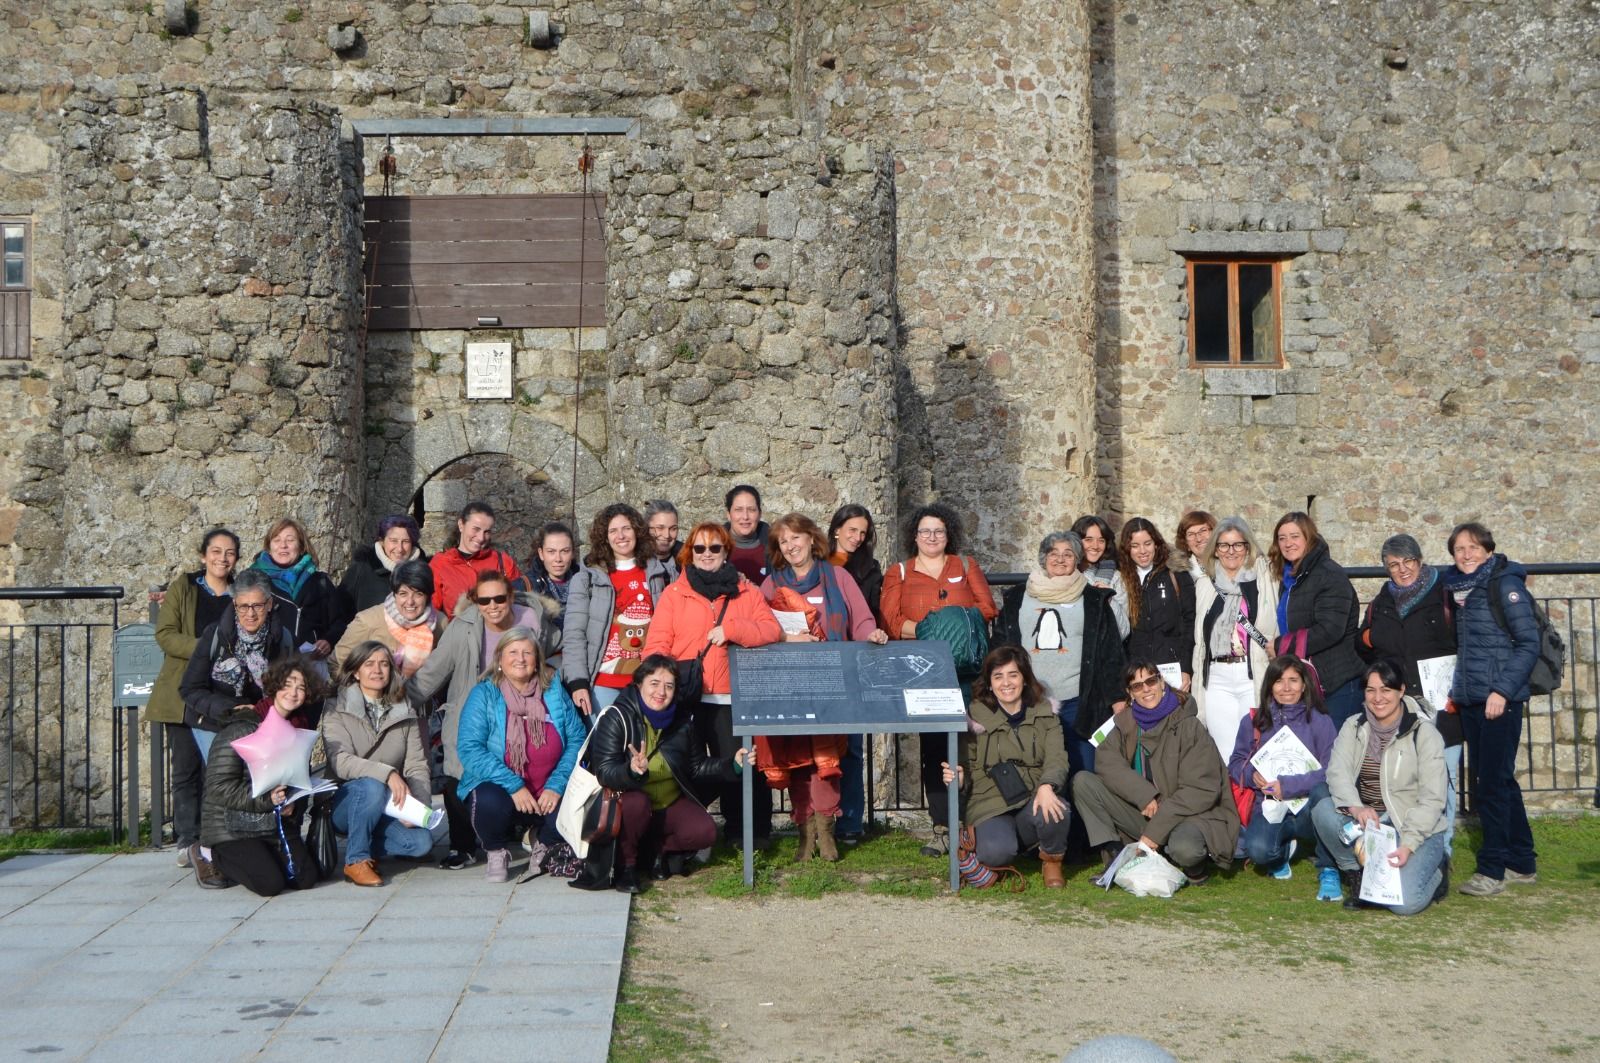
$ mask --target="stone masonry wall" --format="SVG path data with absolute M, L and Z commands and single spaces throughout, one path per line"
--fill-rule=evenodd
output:
M 222 522 L 253 538 L 279 515 L 290 512 L 334 540 L 346 537 L 361 500 L 358 460 L 361 377 L 354 347 L 359 270 L 355 249 L 357 166 L 340 139 L 337 115 L 313 103 L 253 103 L 229 113 L 229 125 L 214 124 L 200 90 L 124 83 L 114 95 L 79 93 L 68 102 L 63 123 L 64 339 L 52 429 L 28 439 L 23 482 L 13 494 L 29 507 L 18 531 L 24 577 L 42 583 L 118 578 L 136 587 L 163 581 L 205 527 Z
M 1263 537 L 1282 512 L 1308 505 L 1343 562 L 1374 565 L 1384 537 L 1409 529 L 1437 561 L 1452 523 L 1483 518 L 1513 555 L 1536 561 L 1600 557 L 1600 497 L 1592 489 L 1600 376 L 1600 150 L 1588 130 L 1600 105 L 1600 69 L 1594 61 L 1600 14 L 1585 4 L 1383 3 L 1366 17 L 1311 1 L 1264 5 L 1102 3 L 1097 13 L 1095 87 L 1101 323 L 1100 475 L 1107 507 L 1118 515 L 1146 514 L 1168 529 L 1187 505 L 1246 515 Z M 1284 250 L 1285 370 L 1190 369 L 1184 339 L 1187 305 L 1181 249 L 1247 250 L 1267 244 Z
M 892 175 L 887 155 L 858 144 L 817 144 L 791 119 L 765 123 L 736 118 L 665 134 L 647 133 L 613 165 L 607 206 L 610 364 L 607 470 L 619 496 L 632 501 L 663 493 L 677 501 L 686 521 L 720 516 L 723 490 L 734 481 L 757 485 L 772 516 L 796 508 L 824 519 L 842 502 L 860 502 L 879 514 L 892 510 L 894 391 L 894 207 Z

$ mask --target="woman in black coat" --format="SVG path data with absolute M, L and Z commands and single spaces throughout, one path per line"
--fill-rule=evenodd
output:
M 717 833 L 702 795 L 735 778 L 747 767 L 754 769 L 754 760 L 742 747 L 731 758 L 709 758 L 696 738 L 691 714 L 681 709 L 676 697 L 676 660 L 659 654 L 645 657 L 616 701 L 597 715 L 588 745 L 586 764 L 603 786 L 622 792 L 620 834 L 613 843 L 591 845 L 579 876 L 570 883 L 577 889 L 600 890 L 613 886 L 621 892 L 640 893 L 639 866 L 654 857 L 654 877 L 660 880 L 685 871 L 687 855 L 713 844 Z
M 1357 594 L 1343 567 L 1333 560 L 1311 517 L 1302 511 L 1285 514 L 1277 523 L 1269 553 L 1273 575 L 1279 582 L 1277 652 L 1293 654 L 1312 663 L 1323 693 L 1326 709 L 1337 728 L 1363 708 L 1362 683 L 1363 663 L 1356 649 L 1360 615 Z
M 297 646 L 308 646 L 307 654 L 317 661 L 324 661 L 332 652 L 354 614 L 345 596 L 326 573 L 318 568 L 316 557 L 304 528 L 298 521 L 286 517 L 274 522 L 264 538 L 263 547 L 250 568 L 266 574 L 272 582 L 278 620 L 291 634 Z
M 420 547 L 420 529 L 409 515 L 400 514 L 385 517 L 378 524 L 375 542 L 358 547 L 354 553 L 338 588 L 353 615 L 373 606 L 383 604 L 391 590 L 393 574 L 400 564 L 413 560 L 427 562 L 427 555 Z
M 1192 577 L 1184 559 L 1180 570 L 1168 563 L 1175 560 L 1157 527 L 1146 518 L 1134 517 L 1123 526 L 1118 543 L 1119 569 L 1126 590 L 1129 633 L 1125 641 L 1126 659 L 1150 661 L 1160 665 L 1176 665 L 1181 674 L 1181 684 L 1173 684 L 1181 696 L 1188 696 L 1192 683 L 1196 596 Z

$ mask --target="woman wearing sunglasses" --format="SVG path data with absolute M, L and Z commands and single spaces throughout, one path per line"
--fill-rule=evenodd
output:
M 443 688 L 445 692 L 443 708 L 430 725 L 430 733 L 442 735 L 444 780 L 442 789 L 450 830 L 450 850 L 440 865 L 448 869 L 460 869 L 473 864 L 478 841 L 466 806 L 456 791 L 463 770 L 456 746 L 461 708 L 493 658 L 502 636 L 512 628 L 523 627 L 535 632 L 541 654 L 546 657 L 560 647 L 560 626 L 546 619 L 541 609 L 516 603 L 505 575 L 493 571 L 480 574 L 438 643 L 407 685 L 407 694 L 413 704 L 421 705 Z
M 698 739 L 708 746 L 714 758 L 732 758 L 739 747 L 732 730 L 728 644 L 751 647 L 780 642 L 783 631 L 762 593 L 730 564 L 733 541 L 728 530 L 715 523 L 701 523 L 694 528 L 678 558 L 681 576 L 665 589 L 658 601 L 643 651 L 645 657 L 663 653 L 679 661 L 692 660 L 704 651 L 699 705 L 693 709 Z M 721 797 L 725 836 L 732 841 L 741 837 L 741 794 L 738 782 L 723 782 Z M 759 845 L 770 840 L 771 790 L 764 786 L 753 787 L 754 834 Z
M 1155 663 L 1145 660 L 1132 662 L 1123 675 L 1131 704 L 1116 716 L 1114 730 L 1098 748 L 1093 772 L 1080 772 L 1073 780 L 1074 804 L 1083 821 L 1090 846 L 1099 847 L 1107 864 L 1125 843 L 1135 841 L 1151 851 L 1160 851 L 1196 885 L 1208 879 L 1207 858 L 1225 868 L 1230 865 L 1241 826 L 1223 765 L 1211 736 L 1197 717 L 1195 700 L 1166 685 Z

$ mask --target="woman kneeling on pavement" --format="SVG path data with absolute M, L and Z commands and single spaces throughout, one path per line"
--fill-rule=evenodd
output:
M 261 683 L 266 696 L 257 705 L 239 705 L 226 716 L 213 746 L 207 772 L 200 834 L 203 843 L 212 849 L 212 863 L 223 878 L 210 882 L 202 878 L 200 884 L 210 889 L 237 882 L 259 896 L 275 896 L 287 888 L 308 889 L 315 885 L 319 875 L 302 837 L 301 802 L 286 803 L 287 792 L 284 785 L 255 798 L 249 770 L 232 743 L 256 732 L 268 712 L 276 712 L 298 727 L 305 728 L 308 721 L 299 713 L 303 705 L 322 696 L 316 670 L 306 657 L 294 656 L 280 660 L 268 668 Z
M 344 877 L 358 886 L 383 886 L 374 861 L 378 855 L 416 859 L 428 857 L 434 844 L 430 830 L 387 815 L 385 809 L 391 803 L 402 807 L 408 795 L 427 807 L 431 800 L 430 773 L 423 747 L 418 715 L 405 696 L 404 688 L 388 648 L 374 640 L 357 645 L 345 661 L 336 698 L 321 722 L 330 778 L 341 784 L 334 798 L 332 820 L 336 830 L 348 836 Z
M 1387 907 L 1398 915 L 1415 915 L 1448 893 L 1448 869 L 1444 843 L 1448 820 L 1445 809 L 1448 790 L 1443 741 L 1436 729 L 1424 719 L 1415 701 L 1407 695 L 1401 669 L 1392 662 L 1380 661 L 1367 668 L 1364 677 L 1365 711 L 1350 718 L 1338 732 L 1327 771 L 1328 796 L 1317 804 L 1312 814 L 1320 843 L 1340 869 L 1346 908 L 1361 908 L 1362 853 L 1343 839 L 1342 830 L 1350 822 L 1365 827 L 1387 822 L 1398 834 L 1398 846 L 1388 859 L 1399 871 L 1403 903 Z
M 699 793 L 736 781 L 743 770 L 755 768 L 755 759 L 742 747 L 730 757 L 707 758 L 702 741 L 697 740 L 692 715 L 677 699 L 677 661 L 667 654 L 646 655 L 634 672 L 632 682 L 611 706 L 596 717 L 588 753 L 588 766 L 603 787 L 621 792 L 621 831 L 613 843 L 591 844 L 581 874 L 570 884 L 579 889 L 600 890 L 613 886 L 621 892 L 640 893 L 639 868 L 649 864 L 657 881 L 687 872 L 687 856 L 714 843 L 717 831 Z
M 1192 885 L 1208 879 L 1207 858 L 1224 868 L 1230 866 L 1241 824 L 1216 746 L 1197 714 L 1193 697 L 1183 698 L 1163 680 L 1155 663 L 1143 659 L 1130 664 L 1123 677 L 1131 701 L 1128 708 L 1116 715 L 1114 729 L 1098 749 L 1094 771 L 1077 774 L 1073 784 L 1074 804 L 1082 818 L 1090 845 L 1100 847 L 1107 865 L 1124 842 L 1136 840 L 1151 852 L 1160 851 L 1186 874 Z
M 586 733 L 574 704 L 550 668 L 544 663 L 533 630 L 518 626 L 500 637 L 492 666 L 465 701 L 457 734 L 457 750 L 463 769 L 458 791 L 468 806 L 470 821 L 487 856 L 486 880 L 501 883 L 509 878 L 510 840 L 524 831 L 536 832 L 530 850 L 530 871 L 542 868 L 546 854 L 561 843 L 554 817 Z
M 1066 789 L 1068 762 L 1060 721 L 1031 668 L 1026 651 L 1012 644 L 994 649 L 985 657 L 969 711 L 969 734 L 963 737 L 962 765 L 954 771 L 948 763 L 941 764 L 945 784 L 959 783 L 967 806 L 962 820 L 974 829 L 974 858 L 989 869 L 1008 864 L 1021 852 L 1038 846 L 1044 884 L 1048 889 L 1064 887 L 1062 867 L 1070 821 L 1070 808 L 1059 795 Z

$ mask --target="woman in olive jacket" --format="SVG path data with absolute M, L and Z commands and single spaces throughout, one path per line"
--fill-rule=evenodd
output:
M 636 893 L 643 887 L 637 872 L 651 854 L 656 854 L 653 876 L 660 880 L 686 871 L 686 856 L 715 842 L 716 828 L 704 806 L 720 785 L 733 781 L 747 767 L 754 771 L 754 759 L 742 747 L 731 758 L 706 757 L 704 742 L 697 741 L 691 712 L 677 700 L 677 662 L 669 656 L 657 654 L 644 658 L 614 703 L 597 714 L 586 754 L 587 765 L 602 786 L 622 792 L 620 834 L 612 843 L 590 845 L 580 874 L 569 884 L 579 889 L 602 890 L 613 886 L 621 892 Z

